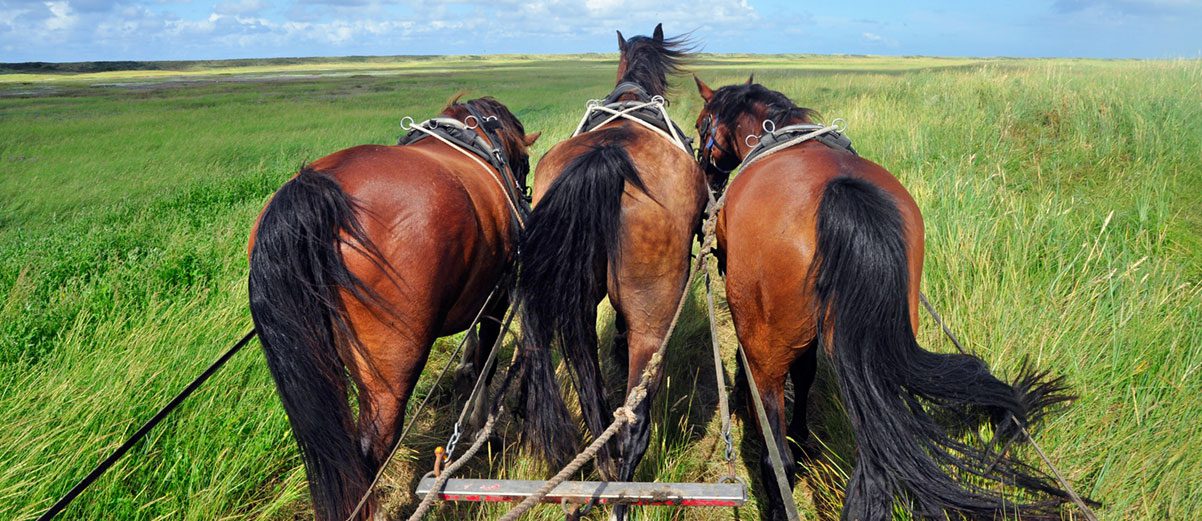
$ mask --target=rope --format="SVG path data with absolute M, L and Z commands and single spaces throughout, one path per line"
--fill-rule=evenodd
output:
M 499 521 L 513 521 L 537 504 L 556 487 L 578 471 L 601 450 L 604 445 L 625 425 L 637 419 L 633 409 L 647 397 L 649 385 L 663 362 L 666 348 L 677 325 L 696 277 L 704 269 L 706 259 L 712 252 L 711 244 L 714 240 L 717 216 L 726 200 L 726 192 L 706 210 L 707 218 L 703 226 L 704 234 L 699 252 L 693 263 L 667 331 L 655 353 L 654 353 L 640 377 L 639 383 L 629 392 L 625 404 L 614 411 L 614 421 L 568 464 L 534 493 L 527 497 L 503 516 Z
M 1045 464 L 1052 472 L 1055 478 L 1068 494 L 1070 498 L 1082 512 L 1087 521 L 1097 521 L 1097 517 L 1085 501 L 1080 497 L 1054 464 L 1019 420 L 1010 414 L 1011 421 L 1017 426 L 1024 437 L 1035 450 Z M 962 354 L 968 354 L 962 346 L 955 335 L 945 323 L 941 315 L 937 313 L 924 294 L 920 292 L 920 300 L 928 312 L 941 327 L 945 334 Z M 999 454 L 999 460 L 1005 452 L 1005 448 Z
M 924 293 L 920 292 L 919 297 L 920 302 L 940 326 L 945 334 L 961 354 L 968 354 L 956 336 L 945 323 L 942 317 L 932 306 Z
M 744 369 L 759 423 L 762 437 L 767 449 L 780 496 L 785 509 L 787 518 L 791 521 L 800 521 L 796 506 L 792 499 L 792 488 L 785 474 L 783 457 L 776 442 L 776 438 L 767 418 L 764 406 L 748 360 L 741 344 L 738 348 L 739 357 Z M 794 398 L 805 400 L 804 395 Z
M 493 345 L 485 362 L 480 369 L 476 382 L 464 405 L 457 419 L 454 431 L 458 431 L 460 426 L 464 421 L 469 410 L 485 386 L 485 382 L 495 362 L 497 354 L 516 314 L 516 306 L 511 299 L 510 308 Z M 450 459 L 458 439 L 448 441 L 445 450 L 445 458 Z M 515 358 L 511 358 L 511 363 L 517 358 L 515 349 Z
M 725 458 L 729 477 L 735 477 L 733 439 L 731 435 L 731 419 L 724 373 L 716 324 L 715 308 L 710 275 L 709 263 L 707 263 L 705 282 L 708 314 L 716 382 L 723 439 L 725 443 Z
M 452 352 L 431 388 L 422 401 L 412 414 L 411 419 L 416 420 L 434 393 L 434 390 L 446 375 L 454 361 L 470 336 L 471 330 L 479 323 L 492 300 L 506 279 L 502 278 L 489 294 L 484 303 L 467 329 L 468 332 Z M 411 421 L 406 423 L 400 435 L 394 442 L 388 455 L 381 464 L 376 474 L 352 512 L 346 519 L 349 521 L 353 521 L 365 506 L 372 492 L 383 476 L 388 466 L 398 452 L 402 442 L 416 422 Z M 496 350 L 496 344 L 492 348 Z
M 645 127 L 662 136 L 681 148 L 689 149 L 679 137 L 664 106 L 662 97 L 657 96 L 650 101 L 629 107 L 620 111 L 598 103 L 590 102 L 582 119 L 572 137 L 576 136 L 582 133 L 594 130 L 617 119 L 622 118 L 632 121 Z M 666 121 L 671 132 L 671 134 L 643 120 L 631 115 L 631 113 L 652 106 L 658 108 Z M 613 115 L 585 132 L 584 127 L 589 117 L 594 112 L 604 112 Z
M 483 161 L 479 157 L 429 129 L 427 129 L 421 124 L 416 124 L 409 127 L 411 129 L 417 129 L 442 142 L 466 156 L 470 158 L 488 173 L 501 189 L 503 195 L 507 203 L 520 226 L 524 228 L 525 224 L 517 205 L 510 196 L 510 191 L 505 185 L 501 178 L 502 174 Z
M 498 410 L 491 412 L 483 428 L 478 434 L 474 442 L 464 454 L 447 466 L 436 480 L 435 484 L 423 499 L 416 510 L 407 520 L 412 521 L 418 521 L 433 508 L 434 501 L 453 474 L 457 471 L 478 452 L 493 430 L 498 416 L 503 411 L 503 407 Z
M 117 462 L 130 449 L 142 439 L 159 423 L 239 351 L 256 335 L 256 331 L 252 329 L 189 384 L 175 397 L 163 407 L 116 450 L 104 460 L 37 519 L 37 521 L 47 521 L 53 518 L 68 506 L 73 500 Z

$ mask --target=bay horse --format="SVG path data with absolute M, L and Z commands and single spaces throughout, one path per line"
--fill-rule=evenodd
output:
M 317 520 L 342 520 L 350 515 L 394 445 L 401 428 L 406 404 L 436 338 L 465 330 L 509 269 L 519 231 L 505 184 L 523 184 L 529 169 L 527 149 L 539 135 L 526 133 L 521 123 L 502 103 L 487 97 L 460 103 L 458 95 L 442 110 L 441 117 L 459 121 L 492 145 L 507 167 L 483 164 L 439 139 L 423 139 L 404 146 L 363 145 L 341 150 L 308 164 L 274 194 L 259 216 L 250 238 L 249 297 L 254 323 L 306 469 Z M 481 320 L 478 346 L 491 346 L 499 332 L 499 321 Z M 496 319 L 504 313 L 508 303 L 502 294 L 484 313 Z M 355 419 L 348 401 L 349 382 L 357 389 L 358 415 Z M 464 356 L 480 368 L 486 348 Z M 371 518 L 375 498 L 358 518 Z
M 831 360 L 859 453 L 846 490 L 842 519 L 865 521 L 892 519 L 896 502 L 919 518 L 1059 517 L 1057 509 L 1068 496 L 1037 470 L 990 450 L 1018 435 L 1008 416 L 1033 427 L 1054 407 L 1070 399 L 1062 380 L 1025 367 L 1012 385 L 995 378 L 980 358 L 964 354 L 940 354 L 924 350 L 917 342 L 919 284 L 924 250 L 922 215 L 913 198 L 889 171 L 855 153 L 848 142 L 809 140 L 783 146 L 769 154 L 755 148 L 791 131 L 812 132 L 814 112 L 753 81 L 714 90 L 695 77 L 704 105 L 696 121 L 701 143 L 698 156 L 711 187 L 720 192 L 730 173 L 751 155 L 759 155 L 730 184 L 717 224 L 718 254 L 734 324 L 762 398 L 770 428 L 786 461 L 786 474 L 793 483 L 802 442 L 807 438 L 806 395 L 814 379 L 819 348 Z M 1010 500 L 980 484 L 991 480 L 1050 499 L 1026 503 Z M 769 499 L 768 518 L 780 517 L 783 501 L 775 486 L 765 485 Z M 784 382 L 791 376 L 795 392 L 792 419 L 786 429 Z M 985 422 L 992 422 L 994 440 L 969 443 L 961 435 L 976 433 Z M 761 464 L 763 479 L 772 484 L 774 476 L 766 456 Z M 975 485 L 954 476 L 975 475 Z M 786 433 L 799 452 L 790 451 Z
M 523 380 L 525 435 L 529 444 L 552 464 L 561 465 L 575 454 L 576 440 L 567 434 L 577 432 L 559 393 L 549 350 L 558 344 L 576 388 L 585 422 L 594 436 L 604 431 L 613 419 L 603 387 L 598 358 L 596 322 L 598 305 L 607 295 L 616 312 L 615 354 L 626 369 L 627 392 L 636 385 L 665 336 L 687 281 L 692 240 L 708 195 L 703 174 L 692 157 L 691 147 L 626 118 L 618 117 L 555 145 L 536 165 L 533 184 L 533 208 L 521 245 L 517 299 L 521 309 L 523 333 L 522 356 L 527 375 Z M 621 54 L 615 88 L 606 103 L 633 104 L 663 97 L 667 89 L 667 76 L 677 72 L 688 53 L 685 37 L 665 38 L 661 24 L 656 26 L 652 36 L 617 37 Z M 659 381 L 657 377 L 644 401 L 634 409 L 638 419 L 623 428 L 612 445 L 597 455 L 597 469 L 606 480 L 629 481 L 647 448 L 650 431 L 649 406 Z

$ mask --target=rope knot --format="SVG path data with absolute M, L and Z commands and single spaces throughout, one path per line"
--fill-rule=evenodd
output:
M 616 421 L 623 421 L 627 423 L 632 423 L 636 421 L 637 417 L 633 409 L 628 406 L 624 406 L 615 410 L 614 415 Z

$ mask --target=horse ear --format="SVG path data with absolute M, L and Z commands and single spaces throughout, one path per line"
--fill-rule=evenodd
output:
M 528 147 L 533 145 L 538 139 L 541 135 L 541 131 L 532 133 L 526 134 L 523 139 L 524 144 Z
M 714 94 L 711 88 L 697 76 L 694 73 L 693 77 L 697 86 L 699 93 L 703 99 L 707 102 L 711 100 Z
M 750 85 L 754 83 L 754 73 L 752 73 L 749 77 L 746 83 L 748 85 Z
M 653 32 L 653 39 L 657 42 L 662 43 L 664 40 L 664 36 L 662 27 L 662 23 L 658 23 Z
M 626 41 L 620 31 L 616 31 L 617 33 L 618 46 L 620 51 L 625 51 L 626 47 Z

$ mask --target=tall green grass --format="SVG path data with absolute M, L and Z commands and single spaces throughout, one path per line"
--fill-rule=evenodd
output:
M 808 57 L 704 56 L 695 70 L 713 86 L 755 78 L 830 118 L 845 117 L 858 151 L 895 172 L 925 212 L 927 246 L 923 288 L 968 344 L 1003 374 L 1013 374 L 1024 358 L 1064 374 L 1082 398 L 1036 437 L 1080 491 L 1101 501 L 1103 519 L 1187 519 L 1202 508 L 1202 236 L 1202 103 L 1202 65 L 1196 61 L 963 60 Z M 249 327 L 244 282 L 246 233 L 263 202 L 301 163 L 354 144 L 393 142 L 400 116 L 431 117 L 456 90 L 495 96 L 515 110 L 528 129 L 544 131 L 533 157 L 570 134 L 586 101 L 608 93 L 615 65 L 609 59 L 505 58 L 433 64 L 399 61 L 312 64 L 323 75 L 288 79 L 305 64 L 242 64 L 260 69 L 187 70 L 191 82 L 169 83 L 133 72 L 0 79 L 0 518 L 29 519 L 36 516 Z M 72 519 L 288 519 L 308 512 L 304 475 L 260 352 L 249 348 L 77 501 L 63 516 Z M 655 407 L 655 435 L 640 480 L 715 480 L 724 474 L 711 370 L 707 330 L 701 301 L 693 301 L 672 346 L 665 391 Z M 823 452 L 794 494 L 808 519 L 836 509 L 853 450 L 830 380 L 821 378 L 810 398 L 818 412 L 811 422 Z M 416 393 L 435 392 L 433 410 L 421 416 L 411 442 L 383 486 L 389 513 L 400 514 L 413 507 L 411 487 L 429 465 L 430 449 L 445 440 L 460 399 L 427 377 Z M 543 477 L 548 472 L 519 451 L 515 432 L 507 428 L 465 473 L 474 476 Z M 669 111 L 688 129 L 700 105 L 690 81 L 682 77 Z M 650 519 L 726 518 L 727 511 L 661 508 L 642 511 Z M 446 506 L 436 511 L 439 519 L 492 518 L 505 507 Z M 742 476 L 754 476 L 757 455 L 735 420 Z M 933 349 L 948 350 L 936 327 L 925 319 L 919 338 Z M 431 368 L 448 359 L 452 338 L 436 345 Z M 721 330 L 729 372 L 735 333 L 726 325 Z M 562 515 L 551 505 L 538 511 L 541 519 Z M 603 313 L 599 324 L 608 340 L 611 317 Z M 133 85 L 104 86 L 116 77 Z M 754 502 L 740 513 L 754 518 Z

